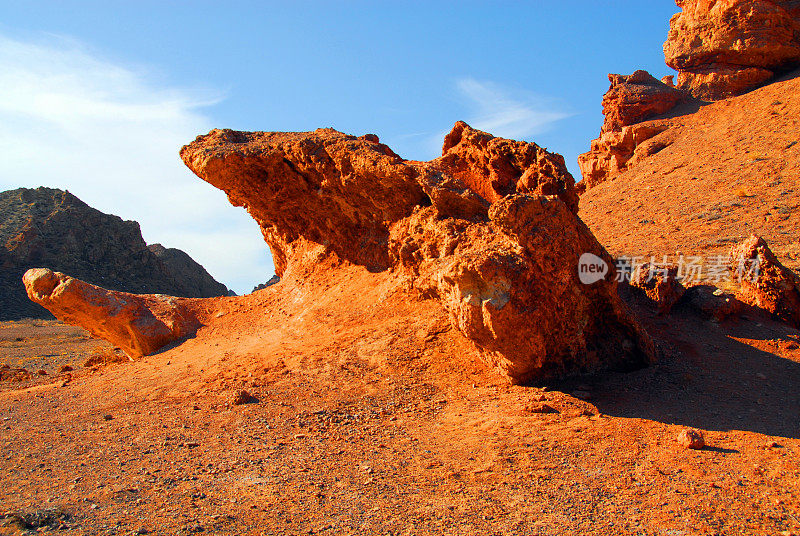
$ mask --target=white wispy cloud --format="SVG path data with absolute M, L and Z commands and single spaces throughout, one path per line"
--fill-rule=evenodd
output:
M 468 110 L 467 122 L 472 126 L 498 136 L 514 139 L 524 139 L 535 135 L 544 131 L 554 123 L 571 115 L 559 108 L 553 101 L 529 92 L 511 90 L 493 82 L 477 80 L 473 78 L 463 78 L 456 81 L 456 88 L 465 99 Z
M 527 91 L 510 88 L 492 81 L 482 81 L 469 77 L 455 80 L 454 87 L 457 99 L 464 110 L 455 118 L 465 120 L 470 126 L 497 136 L 511 139 L 535 141 L 534 137 L 548 130 L 555 123 L 572 115 L 558 99 L 549 98 Z M 431 135 L 430 133 L 424 138 L 420 152 L 424 158 L 432 158 L 440 155 L 444 137 L 452 127 L 451 123 L 446 130 L 440 130 Z M 404 141 L 404 136 L 396 136 L 395 140 Z
M 203 110 L 223 98 L 219 92 L 193 88 L 174 87 L 159 81 L 153 73 L 99 57 L 77 41 L 59 36 L 45 36 L 35 41 L 24 41 L 0 35 L 0 154 L 0 189 L 45 186 L 67 189 L 92 206 L 140 222 L 145 240 L 184 249 L 221 281 L 241 292 L 268 278 L 272 270 L 267 250 L 256 224 L 242 210 L 230 206 L 224 194 L 194 176 L 181 162 L 177 151 L 198 134 L 208 132 L 213 123 Z

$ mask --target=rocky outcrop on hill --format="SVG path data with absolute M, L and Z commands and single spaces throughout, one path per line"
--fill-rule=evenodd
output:
M 229 290 L 222 284 L 218 282 L 198 263 L 182 250 L 175 248 L 167 248 L 160 244 L 151 244 L 147 248 L 159 258 L 165 265 L 173 278 L 178 281 L 187 289 L 191 289 L 191 297 L 201 297 L 224 296 L 229 294 Z
M 269 280 L 264 283 L 255 286 L 251 292 L 256 292 L 264 289 L 276 284 L 280 282 L 280 278 L 276 275 L 273 275 Z
M 612 260 L 576 215 L 577 199 L 573 180 L 562 159 L 532 144 L 497 138 L 459 122 L 445 140 L 442 157 L 429 162 L 404 161 L 373 135 L 354 137 L 327 128 L 305 133 L 252 133 L 216 129 L 180 150 L 184 162 L 201 178 L 225 191 L 234 205 L 244 206 L 258 222 L 275 258 L 276 272 L 281 278 L 332 256 L 375 272 L 393 271 L 423 297 L 436 298 L 449 313 L 453 324 L 493 363 L 517 383 L 609 366 L 640 366 L 654 357 L 652 342 L 628 314 L 618 297 L 612 267 L 606 278 L 587 286 L 578 281 L 579 256 L 591 252 L 599 262 L 609 266 Z
M 142 357 L 155 351 L 173 341 L 193 334 L 199 326 L 199 322 L 192 312 L 184 305 L 185 299 L 161 295 L 138 295 L 107 290 L 47 269 L 30 269 L 23 277 L 24 286 L 30 299 L 46 308 L 62 321 L 84 327 L 95 336 L 102 338 L 121 348 L 132 358 Z
M 800 243 L 798 236 L 800 209 L 800 141 L 796 122 L 800 113 L 800 72 L 740 96 L 705 105 L 694 112 L 670 118 L 670 128 L 661 136 L 669 136 L 669 146 L 632 166 L 616 178 L 593 187 L 581 196 L 580 215 L 605 247 L 615 256 L 654 258 L 660 263 L 666 254 L 670 263 L 678 263 L 681 257 L 698 259 L 702 267 L 702 280 L 720 273 L 720 257 L 727 257 L 732 244 L 740 243 L 753 233 L 764 238 L 782 264 L 796 272 L 800 271 Z M 719 284 L 713 279 L 707 283 Z
M 747 304 L 764 309 L 776 317 L 800 329 L 800 277 L 791 270 L 782 265 L 770 249 L 764 239 L 752 234 L 748 239 L 731 249 L 729 268 L 740 285 L 737 298 Z
M 584 191 L 616 176 L 640 160 L 664 148 L 670 141 L 663 136 L 657 137 L 669 127 L 668 121 L 646 121 L 651 118 L 667 113 L 688 98 L 687 94 L 658 80 L 645 71 L 639 70 L 628 76 L 609 74 L 610 88 L 604 96 L 602 102 L 605 119 L 599 138 L 591 142 L 591 150 L 579 156 L 578 161 L 583 177 L 580 189 Z
M 48 188 L 22 189 L 0 192 L 0 320 L 49 316 L 46 310 L 27 299 L 21 279 L 26 270 L 36 267 L 44 267 L 72 274 L 91 283 L 115 290 L 126 290 L 138 293 L 159 293 L 179 296 L 198 297 L 225 295 L 227 290 L 184 253 L 154 246 L 161 256 L 148 249 L 142 237 L 138 223 L 105 214 L 90 207 L 68 192 Z
M 717 100 L 741 94 L 773 78 L 776 74 L 800 66 L 800 8 L 796 0 L 675 0 L 682 11 L 671 18 L 668 38 L 664 45 L 665 62 L 679 72 L 677 86 L 688 91 L 695 97 L 706 100 Z

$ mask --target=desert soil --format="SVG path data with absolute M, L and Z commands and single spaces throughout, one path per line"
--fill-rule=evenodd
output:
M 29 383 L 4 382 L 0 396 L 0 498 L 5 517 L 2 533 L 55 530 L 75 534 L 604 534 L 690 535 L 701 534 L 800 534 L 800 334 L 751 311 L 729 323 L 710 322 L 679 306 L 665 318 L 634 297 L 627 298 L 663 353 L 659 364 L 633 372 L 609 372 L 555 384 L 524 387 L 507 385 L 450 325 L 437 303 L 400 291 L 391 276 L 343 266 L 336 281 L 306 273 L 245 297 L 214 299 L 215 318 L 192 339 L 136 362 L 76 369 L 67 383 L 53 373 Z M 55 371 L 61 363 L 90 353 L 94 342 L 76 330 L 49 321 L 0 325 L 2 359 Z M 702 450 L 683 449 L 675 439 L 687 426 L 703 430 L 708 446 Z M 233 404 L 241 388 L 255 398 L 247 404 Z
M 665 254 L 673 263 L 680 255 L 710 257 L 727 254 L 731 246 L 754 233 L 764 237 L 783 264 L 795 270 L 800 270 L 800 98 L 800 72 L 795 72 L 780 81 L 741 96 L 706 105 L 698 110 L 688 107 L 674 111 L 671 130 L 675 137 L 673 143 L 612 180 L 596 186 L 581 197 L 579 214 L 600 241 L 614 255 L 662 259 Z

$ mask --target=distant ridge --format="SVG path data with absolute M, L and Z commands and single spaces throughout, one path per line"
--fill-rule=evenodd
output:
M 0 193 L 0 320 L 10 320 L 28 317 L 52 317 L 48 311 L 28 300 L 21 278 L 26 270 L 33 267 L 44 267 L 73 274 L 89 282 L 111 289 L 137 293 L 158 293 L 188 297 L 208 297 L 229 295 L 228 289 L 183 251 L 154 244 L 148 247 L 144 240 L 138 223 L 100 212 L 66 191 L 41 187 L 35 189 L 21 188 Z

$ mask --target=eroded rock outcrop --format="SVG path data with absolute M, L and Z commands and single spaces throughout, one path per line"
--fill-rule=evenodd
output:
M 669 34 L 664 46 L 666 64 L 678 71 L 677 87 L 687 90 L 695 97 L 706 100 L 717 100 L 741 94 L 773 78 L 776 74 L 800 65 L 800 10 L 795 0 L 677 0 L 676 4 L 683 10 L 671 18 Z
M 40 268 L 28 270 L 23 277 L 25 288 L 30 299 L 46 308 L 62 321 L 83 327 L 97 337 L 104 339 L 121 348 L 132 358 L 150 354 L 171 342 L 193 334 L 200 325 L 194 313 L 186 306 L 187 300 L 163 295 L 138 295 L 104 289 L 47 269 Z
M 589 251 L 613 267 L 612 260 L 576 215 L 578 194 L 560 156 L 548 153 L 536 145 L 497 138 L 459 122 L 445 140 L 442 157 L 429 162 L 404 161 L 372 135 L 352 137 L 328 128 L 306 133 L 248 133 L 216 129 L 181 150 L 183 161 L 200 177 L 225 191 L 233 204 L 246 207 L 259 224 L 274 256 L 278 276 L 330 255 L 375 271 L 393 270 L 423 296 L 438 299 L 450 313 L 453 324 L 491 361 L 518 383 L 608 366 L 637 367 L 654 359 L 653 343 L 626 312 L 618 297 L 613 275 L 590 286 L 579 283 L 578 258 Z
M 764 239 L 752 234 L 747 240 L 731 249 L 730 254 L 730 269 L 740 286 L 737 298 L 750 305 L 764 309 L 776 317 L 796 327 L 800 327 L 800 278 L 791 270 L 782 265 L 770 249 Z
M 497 138 L 458 122 L 445 140 L 442 157 L 428 162 L 405 161 L 372 135 L 353 137 L 328 128 L 306 133 L 255 133 L 215 130 L 181 149 L 182 160 L 200 177 L 225 191 L 233 204 L 245 207 L 258 222 L 274 256 L 277 274 L 290 285 L 310 273 L 336 281 L 345 263 L 378 272 L 405 296 L 438 300 L 457 329 L 477 348 L 481 355 L 515 382 L 526 382 L 608 367 L 629 368 L 645 365 L 656 357 L 652 341 L 631 317 L 618 297 L 612 259 L 576 214 L 579 203 L 574 183 L 561 158 L 533 144 Z M 26 273 L 25 281 L 30 297 L 66 321 L 83 326 L 136 356 L 150 353 L 172 340 L 191 334 L 201 323 L 226 316 L 206 309 L 223 302 L 113 293 L 45 269 Z M 604 276 L 591 284 L 580 283 L 579 260 L 586 254 L 605 267 Z
M 628 76 L 609 74 L 610 87 L 602 101 L 603 111 L 605 118 L 599 138 L 592 141 L 590 151 L 579 156 L 578 161 L 583 178 L 580 188 L 584 191 L 623 172 L 640 160 L 666 147 L 670 142 L 667 135 L 658 136 L 669 128 L 669 121 L 647 121 L 652 118 L 666 113 L 688 99 L 688 94 L 658 80 L 645 71 L 639 70 Z

